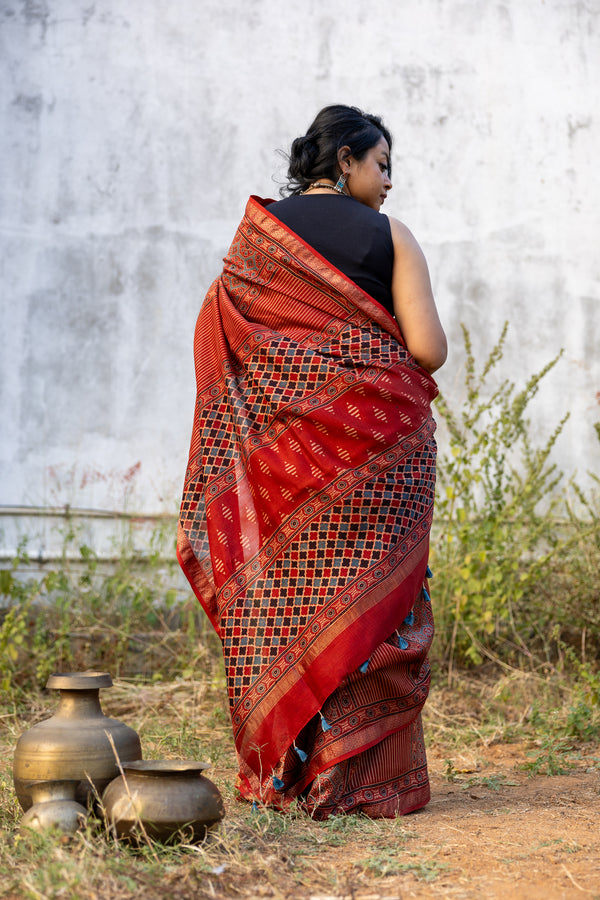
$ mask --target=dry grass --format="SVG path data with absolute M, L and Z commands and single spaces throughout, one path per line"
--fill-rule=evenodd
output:
M 208 659 L 204 678 L 158 683 L 119 682 L 102 695 L 104 713 L 120 718 L 140 732 L 145 758 L 199 758 L 212 764 L 208 774 L 222 792 L 227 812 L 225 820 L 203 845 L 180 843 L 168 848 L 154 842 L 136 849 L 112 841 L 99 823 L 70 840 L 37 835 L 22 837 L 17 831 L 21 813 L 12 790 L 11 770 L 12 753 L 18 734 L 53 711 L 56 697 L 31 697 L 26 713 L 5 711 L 1 719 L 0 898 L 58 898 L 104 900 L 116 898 L 253 898 L 347 898 L 365 900 L 383 897 L 483 896 L 469 891 L 464 874 L 468 860 L 447 849 L 463 826 L 465 809 L 473 810 L 472 791 L 479 791 L 480 813 L 491 828 L 491 816 L 507 815 L 507 828 L 515 834 L 515 784 L 526 793 L 531 782 L 518 767 L 540 743 L 527 724 L 534 694 L 540 699 L 552 688 L 536 676 L 513 673 L 499 679 L 463 678 L 458 684 L 433 688 L 426 717 L 435 798 L 427 811 L 402 819 L 373 821 L 361 816 L 340 817 L 319 824 L 296 811 L 284 816 L 266 809 L 255 810 L 234 798 L 235 756 L 229 725 L 222 671 L 218 663 Z M 584 760 L 572 765 L 583 777 L 584 769 L 597 773 L 594 748 L 586 744 Z M 572 879 L 582 878 L 567 855 L 561 859 Z M 500 760 L 490 761 L 490 753 L 500 746 L 511 751 Z M 531 853 L 544 854 L 542 837 L 534 838 Z M 456 819 L 447 805 L 448 790 L 458 805 Z M 509 855 L 517 852 L 509 842 L 503 850 Z M 490 882 L 486 896 L 497 896 Z M 518 738 L 520 743 L 508 745 L 504 741 Z M 473 856 L 467 843 L 464 857 Z M 565 842 L 562 852 L 572 853 Z M 493 808 L 483 810 L 489 799 Z

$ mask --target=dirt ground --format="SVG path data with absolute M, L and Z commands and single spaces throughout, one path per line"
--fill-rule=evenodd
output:
M 474 749 L 471 755 L 454 758 L 450 768 L 444 755 L 429 750 L 432 799 L 427 808 L 397 821 L 396 831 L 380 823 L 338 846 L 324 833 L 317 849 L 294 853 L 294 839 L 271 847 L 265 841 L 262 867 L 241 877 L 233 869 L 211 876 L 203 883 L 201 897 L 289 900 L 424 900 L 435 898 L 461 900 L 559 900 L 581 897 L 600 898 L 600 746 L 587 746 L 566 775 L 529 774 L 518 767 L 530 761 L 531 744 L 500 744 Z M 303 830 L 301 821 L 295 830 Z
M 465 900 L 522 898 L 526 900 L 559 900 L 576 897 L 600 898 L 600 778 L 598 746 L 587 750 L 566 775 L 529 775 L 517 768 L 530 759 L 527 745 L 500 745 L 477 749 L 472 756 L 453 759 L 450 777 L 446 760 L 430 751 L 429 755 L 433 797 L 429 807 L 402 820 L 414 835 L 409 847 L 418 850 L 418 859 L 430 865 L 431 881 L 422 880 L 428 869 L 373 879 L 372 889 L 350 889 L 343 900 L 400 900 L 444 897 Z M 348 885 L 352 885 L 352 849 L 346 845 L 338 865 L 348 865 Z M 310 900 L 341 900 L 343 895 L 312 894 Z M 362 843 L 355 852 L 364 858 L 365 848 Z
M 213 753 L 210 775 L 225 796 L 226 816 L 214 839 L 198 850 L 175 853 L 153 874 L 142 861 L 130 860 L 126 883 L 114 871 L 115 860 L 103 840 L 96 839 L 81 856 L 83 893 L 39 890 L 26 894 L 39 900 L 70 898 L 169 900 L 253 900 L 264 897 L 276 900 L 479 900 L 560 900 L 577 897 L 600 898 L 600 742 L 581 744 L 559 753 L 541 740 L 511 744 L 499 735 L 468 742 L 434 731 L 443 703 L 434 698 L 430 710 L 428 755 L 433 799 L 425 809 L 398 820 L 369 820 L 359 817 L 341 817 L 337 823 L 317 823 L 300 814 L 297 818 L 253 811 L 234 799 L 235 762 L 229 724 L 210 696 L 198 699 L 190 685 L 116 686 L 103 710 L 139 728 L 147 758 L 188 757 L 208 746 L 209 737 L 222 754 Z M 10 726 L 1 743 L 0 775 L 7 793 L 11 793 L 10 770 L 14 740 L 26 723 L 12 723 L 12 717 L 5 717 Z M 63 864 L 77 867 L 77 852 L 70 851 Z M 11 864 L 11 834 L 6 837 L 7 866 Z M 5 892 L 0 882 L 0 896 L 13 898 L 18 895 Z M 194 737 L 180 745 L 183 731 Z M 208 710 L 220 714 L 211 722 Z M 27 861 L 21 864 L 27 877 Z

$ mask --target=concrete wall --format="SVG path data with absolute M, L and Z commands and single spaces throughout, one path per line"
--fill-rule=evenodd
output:
M 74 506 L 156 513 L 176 510 L 186 461 L 194 397 L 192 342 L 194 322 L 204 294 L 217 272 L 249 193 L 274 196 L 284 168 L 276 148 L 286 148 L 326 102 L 349 102 L 383 115 L 395 135 L 394 188 L 385 210 L 407 222 L 426 250 L 441 314 L 450 337 L 451 355 L 438 380 L 443 391 L 460 401 L 463 358 L 460 322 L 467 323 L 482 360 L 508 318 L 511 324 L 502 373 L 521 382 L 564 347 L 565 357 L 546 381 L 537 402 L 536 423 L 546 435 L 568 409 L 572 418 L 557 447 L 556 460 L 568 472 L 600 471 L 598 442 L 591 423 L 600 419 L 600 254 L 598 250 L 600 111 L 600 3 L 575 0 L 385 0 L 373 5 L 360 0 L 151 0 L 0 0 L 0 216 L 2 340 L 0 371 L 0 503 L 12 506 Z M 33 527 L 31 520 L 4 515 L 4 549 Z M 41 553 L 55 542 L 55 521 L 38 539 Z

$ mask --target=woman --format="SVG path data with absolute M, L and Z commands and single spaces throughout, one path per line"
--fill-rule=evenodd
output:
M 361 810 L 371 817 L 404 814 L 427 804 L 429 789 L 420 713 L 430 687 L 427 654 L 434 630 L 426 580 L 435 473 L 435 446 L 430 405 L 438 390 L 430 374 L 446 360 L 446 340 L 436 312 L 424 255 L 405 225 L 378 212 L 390 188 L 391 136 L 380 119 L 344 105 L 322 109 L 304 137 L 294 140 L 289 161 L 288 197 L 277 202 L 251 197 L 219 278 L 212 284 L 198 318 L 194 346 L 198 395 L 178 533 L 178 559 L 223 643 L 241 796 L 285 810 L 295 798 L 314 818 Z

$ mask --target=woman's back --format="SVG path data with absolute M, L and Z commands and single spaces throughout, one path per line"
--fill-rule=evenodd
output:
M 387 217 L 346 195 L 326 194 L 314 194 L 309 196 L 292 196 L 268 205 L 266 209 L 316 251 L 393 314 L 393 305 L 391 287 L 394 253 L 389 221 Z

